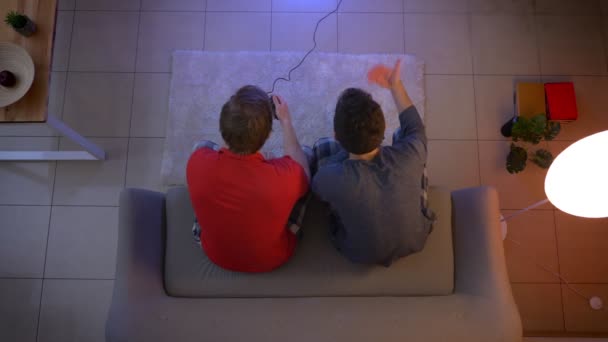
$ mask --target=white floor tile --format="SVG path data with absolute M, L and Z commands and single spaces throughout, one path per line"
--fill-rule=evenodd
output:
M 67 72 L 51 72 L 51 76 L 50 83 L 47 113 L 53 115 L 58 118 L 62 119 L 63 115 L 63 111 L 65 96 L 65 89 L 67 81 Z M 53 135 L 57 135 L 58 133 L 50 128 L 49 128 L 53 133 Z
M 336 9 L 337 4 L 337 0 L 317 0 L 311 1 L 289 0 L 272 0 L 272 10 L 276 12 L 286 11 L 291 12 L 329 12 Z M 218 1 L 223 1 L 221 0 L 215 0 Z
M 608 298 L 608 284 L 604 283 L 588 284 L 573 284 L 569 287 L 562 283 L 562 295 L 564 306 L 564 319 L 566 330 L 582 335 L 586 333 L 590 334 L 594 333 L 601 336 L 606 336 L 607 328 L 606 322 L 608 322 L 608 310 L 592 310 L 589 304 L 589 301 L 579 295 L 576 291 L 580 292 L 586 297 L 598 297 L 604 300 L 605 306 L 605 299 Z
M 139 14 L 135 12 L 121 12 L 113 11 L 107 12 L 95 11 L 91 12 L 77 11 L 74 18 L 74 26 L 72 38 L 69 70 L 74 71 L 134 72 L 137 41 L 137 30 L 139 19 Z
M 537 13 L 548 14 L 581 15 L 579 14 L 600 15 L 600 2 L 597 0 L 535 0 Z
M 161 164 L 163 155 L 164 143 L 164 138 L 131 138 L 129 145 L 129 151 L 127 167 L 126 186 L 146 189 L 151 190 L 161 191 L 162 187 L 161 176 Z
M 473 80 L 472 76 L 440 75 L 426 75 L 426 114 L 427 136 L 431 139 L 477 139 L 475 116 L 475 112 Z
M 46 123 L 8 123 L 6 124 L 0 124 L 0 136 L 29 137 L 35 137 L 56 136 L 59 134 Z M 58 118 L 61 118 L 62 114 L 67 73 L 63 72 L 51 72 L 51 77 L 49 89 L 48 107 L 47 112 L 54 115 Z
M 562 301 L 562 292 L 559 284 L 526 284 L 520 283 L 511 285 L 512 291 L 522 319 L 522 324 L 525 331 L 553 333 L 559 333 L 565 331 Z
M 405 0 L 404 4 L 404 8 L 405 12 L 466 12 L 468 9 L 468 0 Z
M 338 50 L 342 53 L 404 53 L 404 19 L 402 14 L 384 13 L 342 13 L 338 15 Z
M 46 261 L 45 278 L 112 279 L 115 274 L 116 255 L 118 232 L 118 208 L 112 207 L 87 207 L 53 206 L 51 214 L 48 247 Z
M 307 51 L 313 47 L 313 42 L 312 38 L 317 22 L 326 15 L 322 13 L 272 13 L 272 51 Z M 319 26 L 316 37 L 317 43 L 316 51 L 333 52 L 337 52 L 337 15 L 334 14 L 324 19 Z
M 75 4 L 76 0 L 58 0 L 58 5 L 57 3 L 58 9 L 59 10 L 74 10 L 75 8 Z
M 209 11 L 252 11 L 269 12 L 271 9 L 271 0 L 208 0 L 207 9 Z
M 206 19 L 207 20 L 205 40 L 205 50 L 216 51 L 268 51 L 270 47 L 271 17 L 271 13 L 239 12 L 208 12 Z
M 53 71 L 67 71 L 70 52 L 70 48 L 74 15 L 74 11 L 58 11 L 57 13 L 55 29 L 55 35 L 53 45 L 52 68 Z
M 130 73 L 75 73 L 71 72 L 68 75 L 63 119 L 65 123 L 82 135 L 86 136 L 109 137 L 125 137 L 129 135 L 129 126 L 131 110 L 131 103 L 134 80 L 134 75 Z
M 206 7 L 206 0 L 142 0 L 141 9 L 145 11 L 204 11 Z
M 339 10 L 342 12 L 381 12 L 398 13 L 403 12 L 403 0 L 382 0 L 378 1 L 360 0 L 343 0 Z
M 105 342 L 105 323 L 109 309 L 113 287 L 113 280 L 55 280 L 49 279 L 44 281 L 42 303 L 40 319 L 38 342 L 71 341 Z
M 537 16 L 537 27 L 539 35 L 539 45 L 541 60 L 541 71 L 543 75 L 606 75 L 606 57 L 603 45 L 602 28 L 600 17 L 596 16 Z
M 406 53 L 415 55 L 425 61 L 425 74 L 472 74 L 472 62 L 469 26 L 467 16 L 462 14 L 405 14 L 405 43 Z
M 531 210 L 507 220 L 508 229 L 507 238 L 504 242 L 505 254 L 510 281 L 514 283 L 559 283 L 560 279 L 543 268 L 544 266 L 556 274 L 560 272 L 558 257 L 553 210 Z M 506 210 L 501 213 L 506 217 L 517 212 Z
M 168 109 L 170 78 L 171 74 L 166 73 L 135 73 L 135 84 L 130 134 L 133 137 L 164 137 L 166 133 L 165 128 L 168 113 Z
M 46 206 L 0 206 L 0 217 L 2 221 L 2 229 L 0 229 L 0 262 L 0 277 L 12 278 L 43 278 L 43 273 L 50 213 L 50 207 Z
M 55 162 L 2 162 L 0 165 L 0 205 L 50 205 L 52 196 L 55 173 Z M 15 151 L 52 150 L 57 150 L 57 138 L 31 138 L 9 137 L 2 137 L 0 140 L 0 150 Z
M 515 115 L 514 93 L 518 82 L 540 82 L 540 77 L 536 76 L 474 76 L 477 122 L 477 126 L 478 138 L 482 140 L 507 140 L 508 138 L 503 137 L 500 131 L 501 127 L 510 119 Z
M 472 19 L 473 54 L 475 74 L 503 74 L 536 75 L 540 73 L 536 35 L 535 20 L 532 15 L 515 16 L 511 15 L 474 15 Z
M 119 192 L 124 188 L 127 147 L 127 138 L 96 138 L 90 140 L 105 150 L 108 159 L 104 161 L 66 161 L 58 162 L 57 169 L 57 175 L 53 205 L 71 205 L 118 206 Z M 74 150 L 78 147 L 65 139 L 61 139 L 61 150 Z
M 7 341 L 32 342 L 36 341 L 36 330 L 38 322 L 38 316 L 42 283 L 42 279 L 0 279 L 0 313 L 0 341 Z
M 589 306 L 589 301 L 582 297 L 572 289 L 581 293 L 586 297 L 592 297 L 596 296 L 604 300 L 608 297 L 608 284 L 603 283 L 583 284 L 571 283 L 570 289 L 565 283 L 561 284 L 562 291 L 564 318 L 566 332 L 567 331 L 582 335 L 586 333 L 590 334 L 594 333 L 601 336 L 605 336 L 608 331 L 608 310 L 594 310 Z
M 523 341 L 526 342 L 608 342 L 608 338 L 586 338 L 582 337 L 580 338 L 574 337 L 570 338 L 564 337 L 524 337 Z
M 76 10 L 99 10 L 122 11 L 136 11 L 140 9 L 140 4 L 141 0 L 76 0 Z
M 533 0 L 469 0 L 469 10 L 474 13 L 499 14 L 516 14 L 533 13 L 534 11 Z
M 479 163 L 477 141 L 441 140 L 432 140 L 428 142 L 428 152 L 427 171 L 430 185 L 441 186 L 450 189 L 458 189 L 480 186 Z
M 205 13 L 171 12 L 142 12 L 139 33 L 137 67 L 137 72 L 169 72 L 171 68 L 171 58 L 173 50 L 185 49 L 190 50 L 202 49 L 204 45 L 205 33 Z
M 49 126 L 45 123 L 9 123 L 5 124 L 0 124 L 0 136 L 11 137 L 50 137 L 57 136 L 57 133 Z
M 562 276 L 570 282 L 575 283 L 608 283 L 608 260 L 606 257 L 607 248 L 605 242 L 608 237 L 608 230 L 606 230 L 608 223 L 608 218 L 597 218 L 591 219 L 578 217 L 556 210 L 555 217 L 558 247 L 560 251 L 559 258 L 560 267 Z

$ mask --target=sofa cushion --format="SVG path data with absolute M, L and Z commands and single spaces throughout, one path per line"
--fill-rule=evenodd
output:
M 370 265 L 359 265 L 351 263 L 337 252 L 329 240 L 328 229 L 327 208 L 319 201 L 311 200 L 303 225 L 303 237 L 290 261 L 274 271 L 267 273 L 250 274 L 228 271 L 213 264 L 205 255 L 200 246 L 192 237 L 192 227 L 194 214 L 186 187 L 177 187 L 169 190 L 166 197 L 167 223 L 164 280 L 168 295 L 178 297 L 305 297 L 348 296 L 397 296 L 448 295 L 454 291 L 454 269 L 451 222 L 451 196 L 448 191 L 430 188 L 429 199 L 430 207 L 436 212 L 438 219 L 423 251 L 398 260 L 389 267 Z

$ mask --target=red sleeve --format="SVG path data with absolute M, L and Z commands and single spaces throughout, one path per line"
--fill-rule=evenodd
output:
M 201 163 L 207 156 L 217 154 L 215 150 L 206 147 L 202 147 L 193 152 L 190 157 L 187 163 L 186 172 L 186 176 L 187 182 L 189 187 L 194 184 L 190 184 L 192 181 L 201 177 L 195 177 L 191 178 L 190 175 L 198 174 L 202 165 Z
M 283 156 L 285 157 L 270 160 L 269 162 L 274 165 L 276 171 L 283 181 L 284 187 L 297 198 L 303 197 L 309 191 L 309 182 L 305 172 L 301 165 L 288 156 Z

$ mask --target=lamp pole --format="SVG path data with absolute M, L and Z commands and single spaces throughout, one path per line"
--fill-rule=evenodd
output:
M 501 218 L 501 222 L 504 222 L 525 212 L 545 204 L 549 202 L 549 199 L 545 199 L 518 211 L 510 215 Z

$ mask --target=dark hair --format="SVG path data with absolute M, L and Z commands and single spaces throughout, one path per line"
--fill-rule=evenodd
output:
M 372 151 L 380 146 L 384 138 L 385 124 L 384 115 L 380 106 L 376 101 L 374 101 L 370 94 L 360 89 L 354 88 L 349 88 L 342 92 L 337 102 L 334 119 L 334 125 L 335 137 L 345 150 L 354 154 L 364 154 Z
M 220 118 L 220 131 L 223 138 L 232 152 L 245 155 L 255 153 L 263 146 L 270 134 L 272 127 L 272 119 L 271 108 L 268 95 L 262 90 L 256 86 L 248 85 L 239 89 L 222 107 Z

